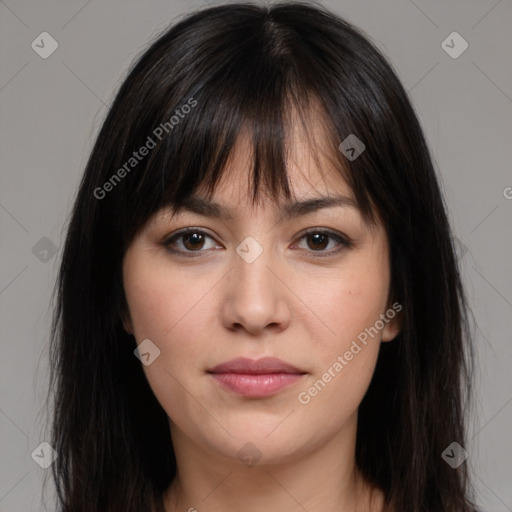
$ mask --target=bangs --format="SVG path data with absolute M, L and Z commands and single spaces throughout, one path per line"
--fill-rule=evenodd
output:
M 297 164 L 298 150 L 307 157 L 294 167 L 308 180 L 310 189 L 315 189 L 326 175 L 333 172 L 349 182 L 347 160 L 338 149 L 338 138 L 323 107 L 317 98 L 305 91 L 300 98 L 291 94 L 279 99 L 265 98 L 252 100 L 236 109 L 237 115 L 228 115 L 216 120 L 214 105 L 205 105 L 204 109 L 197 112 L 198 118 L 203 119 L 200 132 L 192 121 L 189 126 L 183 126 L 183 136 L 172 157 L 169 148 L 163 148 L 158 163 L 158 156 L 144 176 L 148 181 L 147 187 L 160 192 L 158 196 L 153 193 L 154 209 L 166 208 L 174 212 L 179 211 L 182 203 L 200 189 L 207 199 L 212 199 L 221 180 L 233 179 L 225 174 L 231 169 L 247 184 L 250 207 L 265 200 L 276 202 L 295 198 L 289 172 L 290 164 Z M 316 184 L 304 174 L 313 164 L 322 175 Z M 243 163 L 237 162 L 238 168 L 231 165 L 236 153 L 243 157 Z M 192 159 L 187 148 L 199 148 Z M 143 192 L 144 199 L 151 196 L 151 192 L 147 190 Z M 155 177 L 159 177 L 161 181 L 159 188 L 154 181 Z
M 353 122 L 354 109 L 348 97 L 350 90 L 333 81 L 332 62 L 325 62 L 311 54 L 311 48 L 299 39 L 292 28 L 280 25 L 274 20 L 263 17 L 252 19 L 244 16 L 238 24 L 235 19 L 232 27 L 226 28 L 224 19 L 216 32 L 211 26 L 207 34 L 195 33 L 195 45 L 188 49 L 188 56 L 169 50 L 171 46 L 180 47 L 180 30 L 163 38 L 148 53 L 148 61 L 139 63 L 133 72 L 135 81 L 138 75 L 145 77 L 142 98 L 137 101 L 137 112 L 129 112 L 130 123 L 125 152 L 120 161 L 126 161 L 133 150 L 151 142 L 153 149 L 135 172 L 121 183 L 116 194 L 120 209 L 118 221 L 126 223 L 120 227 L 126 246 L 152 214 L 163 208 L 178 211 L 182 203 L 202 186 L 211 198 L 238 143 L 244 138 L 249 141 L 251 168 L 247 180 L 253 205 L 263 197 L 288 200 L 293 196 L 287 167 L 292 156 L 292 146 L 299 132 L 307 141 L 307 148 L 321 173 L 336 171 L 350 186 L 365 221 L 370 227 L 376 223 L 363 175 L 356 165 L 371 164 L 364 154 L 355 162 L 349 161 L 337 147 L 347 136 L 358 131 Z M 330 56 L 324 52 L 324 60 Z

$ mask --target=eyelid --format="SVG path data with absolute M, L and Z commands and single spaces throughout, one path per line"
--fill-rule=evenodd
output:
M 296 236 L 297 243 L 310 234 L 324 234 L 338 242 L 338 248 L 327 250 L 310 250 L 304 249 L 301 251 L 311 253 L 317 257 L 326 257 L 337 254 L 344 250 L 354 246 L 354 241 L 346 235 L 340 232 L 328 228 L 316 227 L 312 227 L 300 232 Z M 186 251 L 173 249 L 170 248 L 172 241 L 180 238 L 180 237 L 189 233 L 199 233 L 205 235 L 215 241 L 216 237 L 210 234 L 205 228 L 193 227 L 187 227 L 178 230 L 165 237 L 161 243 L 165 247 L 174 254 L 183 255 L 186 257 L 195 257 L 211 250 Z
M 328 228 L 323 228 L 320 227 L 316 228 L 309 228 L 296 235 L 299 242 L 309 234 L 318 234 L 318 233 L 326 235 L 338 242 L 338 247 L 330 250 L 321 250 L 317 251 L 311 250 L 303 250 L 306 252 L 311 253 L 317 257 L 327 257 L 337 255 L 345 250 L 353 247 L 354 243 L 352 239 L 346 235 L 337 231 L 332 230 Z
M 301 238 L 308 234 L 317 233 L 328 234 L 334 238 L 338 238 L 343 241 L 347 243 L 352 243 L 352 239 L 343 233 L 329 228 L 317 227 L 308 228 L 303 231 L 299 232 L 297 236 Z
M 185 227 L 187 228 L 180 229 L 167 236 L 165 236 L 161 244 L 169 250 L 174 253 L 181 254 L 190 254 L 188 255 L 199 254 L 207 251 L 190 251 L 174 250 L 169 248 L 173 240 L 178 239 L 182 236 L 191 233 L 199 233 L 205 235 L 215 241 L 215 236 L 209 233 L 205 228 L 191 227 Z

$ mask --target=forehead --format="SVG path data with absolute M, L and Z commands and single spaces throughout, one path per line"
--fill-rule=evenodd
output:
M 319 139 L 320 127 L 315 127 L 314 136 L 308 135 L 297 124 L 293 124 L 287 138 L 286 151 L 286 170 L 291 192 L 292 200 L 297 200 L 322 196 L 344 196 L 355 200 L 352 191 L 339 166 L 339 161 L 332 157 L 326 147 L 325 141 Z M 209 197 L 218 203 L 234 208 L 240 207 L 249 208 L 252 201 L 251 195 L 252 187 L 253 148 L 251 138 L 247 133 L 241 133 L 236 142 L 223 170 L 222 175 L 213 192 Z M 285 204 L 284 195 L 278 198 L 274 198 L 269 194 L 262 193 L 256 204 L 261 207 L 276 207 L 276 201 Z M 199 185 L 194 196 L 207 198 L 207 191 L 205 185 Z
M 291 197 L 287 198 L 282 194 L 276 198 L 262 189 L 254 202 L 252 198 L 251 176 L 253 163 L 252 146 L 250 138 L 246 136 L 240 136 L 234 146 L 215 189 L 209 193 L 205 185 L 200 185 L 191 196 L 186 198 L 179 209 L 165 208 L 155 215 L 152 222 L 157 222 L 159 218 L 168 219 L 188 213 L 194 213 L 205 217 L 221 219 L 225 222 L 253 218 L 264 210 L 279 222 L 292 219 L 316 212 L 325 208 L 342 207 L 361 223 L 361 212 L 350 187 L 342 176 L 340 171 L 327 156 L 301 137 L 295 137 L 288 149 L 286 168 L 290 189 Z
M 243 125 L 229 151 L 227 159 L 211 174 L 209 169 L 190 191 L 176 203 L 173 199 L 166 201 L 153 217 L 154 222 L 158 218 L 171 219 L 187 213 L 228 221 L 250 220 L 262 214 L 270 216 L 281 222 L 333 207 L 344 207 L 345 212 L 372 229 L 374 220 L 365 216 L 351 186 L 350 167 L 342 152 L 338 150 L 339 142 L 327 118 L 311 107 L 299 114 L 294 108 L 287 109 L 284 121 L 284 131 L 277 147 L 284 165 L 274 159 L 276 147 L 271 138 L 264 137 L 265 146 L 258 145 L 259 128 L 268 136 L 273 131 L 247 123 Z M 259 168 L 257 194 L 255 194 L 255 169 Z M 285 183 L 288 183 L 289 195 L 285 193 Z

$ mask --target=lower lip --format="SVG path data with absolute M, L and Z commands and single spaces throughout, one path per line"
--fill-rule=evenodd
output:
M 296 383 L 302 378 L 302 374 L 277 373 L 267 374 L 248 374 L 226 373 L 214 373 L 212 375 L 221 385 L 242 396 L 254 398 L 264 397 L 272 395 Z

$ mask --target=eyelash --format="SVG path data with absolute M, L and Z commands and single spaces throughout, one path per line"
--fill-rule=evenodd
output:
M 310 229 L 302 234 L 299 241 L 305 238 L 309 235 L 316 234 L 326 235 L 339 243 L 339 247 L 333 250 L 328 251 L 324 250 L 304 250 L 307 252 L 315 253 L 315 257 L 327 257 L 336 255 L 349 248 L 353 245 L 352 241 L 345 237 L 335 232 L 329 230 L 315 229 Z M 209 238 L 214 239 L 208 233 L 196 228 L 186 228 L 165 239 L 161 244 L 174 254 L 186 257 L 201 257 L 200 253 L 207 252 L 207 250 L 199 250 L 195 251 L 185 250 L 177 250 L 172 248 L 172 245 L 183 236 L 191 233 L 204 235 Z

